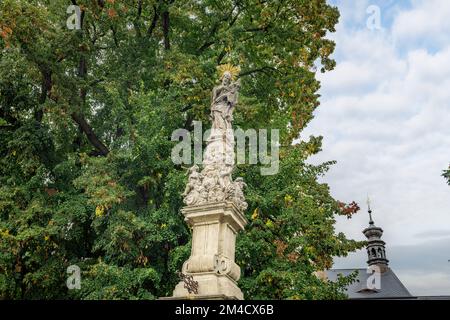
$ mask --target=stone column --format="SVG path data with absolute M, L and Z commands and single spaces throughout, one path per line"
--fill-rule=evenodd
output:
M 243 294 L 237 285 L 240 275 L 240 268 L 235 262 L 235 246 L 237 233 L 245 227 L 247 221 L 243 213 L 247 208 L 243 190 L 246 185 L 240 176 L 233 181 L 232 174 L 234 167 L 234 137 L 232 129 L 232 116 L 237 100 L 240 82 L 234 81 L 232 71 L 237 69 L 229 65 L 224 65 L 225 69 L 222 75 L 222 83 L 213 89 L 211 108 L 212 129 L 207 144 L 203 159 L 201 172 L 199 166 L 195 165 L 190 168 L 188 181 L 183 197 L 186 205 L 182 210 L 185 220 L 192 228 L 192 249 L 190 258 L 183 264 L 182 271 L 184 277 L 189 277 L 188 284 L 184 279 L 176 286 L 172 297 L 163 299 L 243 299 Z M 191 284 L 197 290 L 189 290 Z
M 236 235 L 238 231 L 243 230 L 247 222 L 246 218 L 233 202 L 223 202 L 219 203 L 210 203 L 201 205 L 186 207 L 182 210 L 186 221 L 192 228 L 192 245 L 191 256 L 183 265 L 182 271 L 184 274 L 193 275 L 193 280 L 198 282 L 198 290 L 197 294 L 190 294 L 182 281 L 177 285 L 173 293 L 173 298 L 222 299 L 243 299 L 243 294 L 236 284 L 240 277 L 240 268 L 235 262 L 235 247 Z

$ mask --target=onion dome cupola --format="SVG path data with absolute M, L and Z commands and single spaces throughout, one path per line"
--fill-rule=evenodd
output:
M 369 227 L 363 230 L 363 234 L 367 237 L 367 246 L 368 260 L 367 262 L 369 266 L 375 265 L 379 267 L 381 272 L 387 271 L 389 261 L 386 257 L 385 242 L 381 238 L 383 231 L 380 227 L 375 226 L 374 222 L 372 218 L 372 212 L 370 206 L 370 202 L 368 198 L 368 211 L 370 220 L 369 223 Z

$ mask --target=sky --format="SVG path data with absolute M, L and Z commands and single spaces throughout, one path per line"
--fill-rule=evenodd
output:
M 321 82 L 321 104 L 315 112 L 315 117 L 301 135 L 303 140 L 312 135 L 323 135 L 323 151 L 314 156 L 309 162 L 316 163 L 332 160 L 338 161 L 321 180 L 328 183 L 335 198 L 347 202 L 356 201 L 362 209 L 350 220 L 339 216 L 336 227 L 338 232 L 344 232 L 349 238 L 365 240 L 362 230 L 368 225 L 366 199 L 369 194 L 375 224 L 383 228 L 387 254 L 391 267 L 413 295 L 450 295 L 450 188 L 441 174 L 450 164 L 450 17 L 450 0 L 354 1 L 334 0 L 328 2 L 338 7 L 341 15 L 336 32 L 327 36 L 337 44 L 333 56 L 337 63 L 335 70 L 317 76 Z M 335 260 L 335 268 L 365 267 L 367 258 L 365 250 Z

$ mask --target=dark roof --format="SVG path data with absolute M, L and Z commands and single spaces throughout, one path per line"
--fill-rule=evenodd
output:
M 450 300 L 450 296 L 418 296 L 417 299 L 420 300 Z
M 335 269 L 327 270 L 328 280 L 335 281 L 340 273 L 344 276 L 350 275 L 353 271 L 359 271 L 355 281 L 347 287 L 346 293 L 350 299 L 387 299 L 397 298 L 399 299 L 404 298 L 409 299 L 413 297 L 390 268 L 385 272 L 381 273 L 380 285 L 380 289 L 375 289 L 371 290 L 367 289 L 367 278 L 371 276 L 371 274 L 367 273 L 367 269 L 360 268 L 362 269 Z

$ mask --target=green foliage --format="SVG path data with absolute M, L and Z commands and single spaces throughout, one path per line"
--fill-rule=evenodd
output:
M 97 300 L 140 299 L 153 299 L 157 298 L 150 292 L 155 292 L 158 287 L 160 280 L 159 274 L 152 268 L 140 268 L 120 267 L 100 261 L 92 266 L 87 263 L 82 265 L 87 271 L 83 272 L 82 276 L 83 282 L 80 290 L 73 290 L 69 293 L 75 298 Z
M 447 179 L 447 182 L 450 186 L 450 167 L 449 165 L 449 169 L 445 170 L 444 171 L 442 175 L 443 177 Z
M 305 299 L 340 299 L 348 277 L 334 283 L 319 280 L 313 273 L 331 266 L 333 256 L 343 256 L 363 245 L 334 232 L 334 217 L 339 214 L 350 215 L 356 211 L 331 198 L 327 184 L 317 182 L 333 162 L 313 166 L 306 163 L 307 157 L 320 151 L 322 138 L 316 137 L 296 145 L 291 145 L 312 118 L 318 102 L 319 82 L 314 78 L 317 64 L 323 72 L 333 69 L 335 62 L 330 58 L 335 43 L 325 38 L 326 32 L 333 32 L 339 16 L 338 11 L 323 0 L 261 1 L 255 0 L 155 1 L 100 1 L 78 0 L 83 12 L 81 30 L 68 30 L 66 26 L 68 1 L 3 0 L 0 6 L 0 299 L 149 299 L 170 295 L 178 280 L 176 273 L 190 254 L 190 231 L 180 214 L 181 194 L 186 183 L 186 168 L 173 164 L 170 158 L 172 148 L 171 133 L 178 128 L 192 129 L 193 120 L 208 121 L 211 88 L 217 79 L 216 65 L 227 63 L 241 66 L 242 90 L 234 124 L 241 128 L 281 128 L 280 174 L 261 177 L 258 166 L 241 165 L 235 175 L 243 176 L 249 187 L 246 192 L 249 204 L 247 215 L 251 222 L 238 239 L 236 260 L 242 267 L 241 285 L 246 298 Z M 82 290 L 68 290 L 66 286 L 66 268 L 74 264 L 81 266 Z

